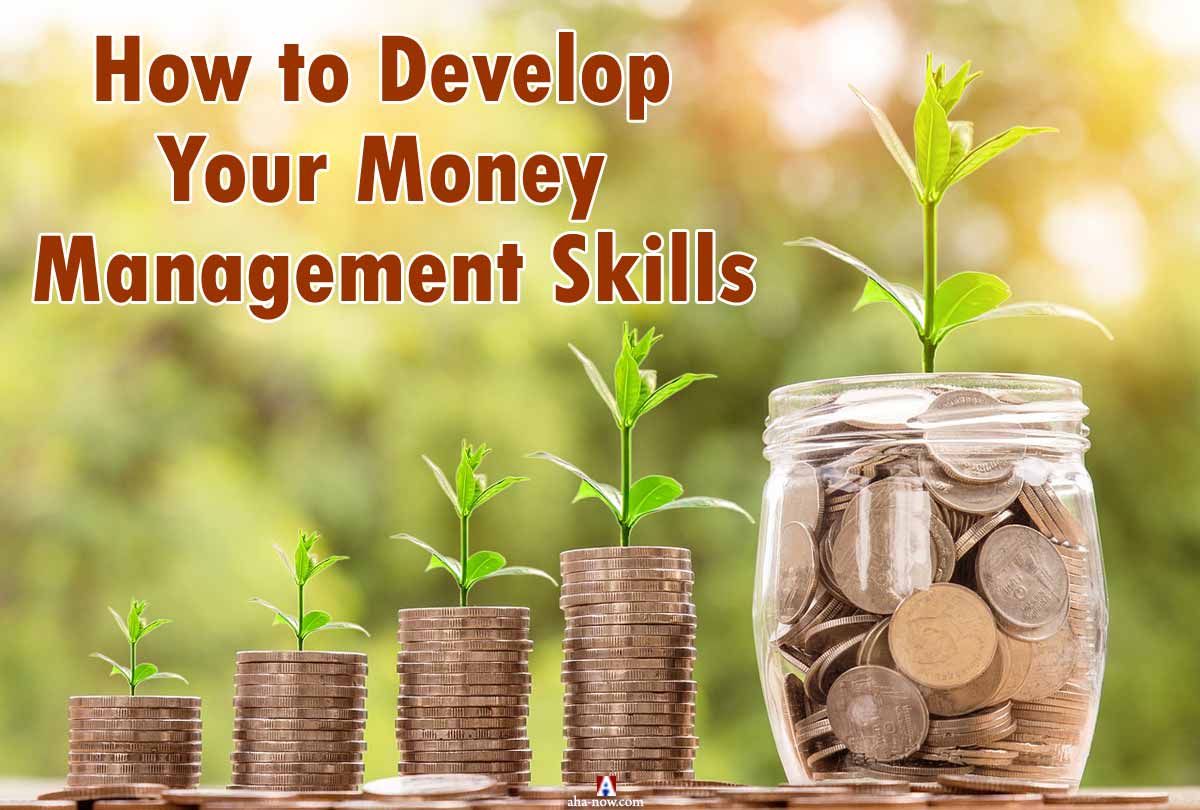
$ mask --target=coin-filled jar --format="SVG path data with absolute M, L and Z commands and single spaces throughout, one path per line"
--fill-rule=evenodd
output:
M 792 385 L 772 392 L 764 441 L 771 472 L 764 491 L 754 610 L 758 662 L 774 737 L 786 774 L 791 782 L 866 776 L 931 783 L 945 773 L 1079 784 L 1090 746 L 1104 666 L 1107 608 L 1093 490 L 1082 458 L 1089 445 L 1080 385 L 1069 380 L 1025 375 L 926 374 L 862 377 Z

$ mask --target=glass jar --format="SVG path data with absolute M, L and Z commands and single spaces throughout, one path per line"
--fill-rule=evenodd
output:
M 1093 491 L 1082 457 L 1089 445 L 1080 385 L 1068 380 L 1028 375 L 875 375 L 794 385 L 773 391 L 764 439 L 771 474 L 765 486 L 756 576 L 754 619 L 760 675 L 776 745 L 791 783 L 861 775 L 932 783 L 945 773 L 1079 783 L 1090 747 L 1104 666 L 1107 608 Z

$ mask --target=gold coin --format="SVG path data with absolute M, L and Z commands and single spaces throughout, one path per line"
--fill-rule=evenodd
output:
M 240 706 L 234 717 L 246 720 L 266 719 L 271 720 L 366 720 L 366 708 L 312 708 L 265 706 Z
M 982 675 L 991 664 L 997 645 L 997 630 L 988 605 L 969 589 L 955 584 L 937 583 L 906 598 L 895 610 L 888 631 L 889 649 L 900 671 L 919 684 L 936 689 L 947 689 L 965 685 Z
M 402 620 L 410 618 L 415 620 L 447 618 L 457 619 L 474 618 L 521 618 L 528 619 L 530 615 L 529 607 L 513 606 L 492 607 L 482 606 L 454 606 L 449 607 L 415 608 L 398 610 L 398 618 Z
M 523 693 L 516 695 L 483 695 L 475 694 L 464 696 L 424 696 L 408 695 L 401 693 L 398 701 L 398 705 L 405 708 L 426 707 L 438 707 L 459 706 L 466 707 L 507 706 L 511 707 L 522 706 L 528 707 L 528 693 Z
M 938 782 L 948 787 L 969 792 L 988 793 L 1036 793 L 1047 795 L 1068 793 L 1071 789 L 1070 784 L 1065 782 L 1040 781 L 1015 778 L 991 776 L 983 776 L 976 774 L 944 774 L 937 777 Z
M 261 663 L 265 662 L 278 663 L 320 664 L 367 665 L 367 655 L 362 653 L 344 652 L 298 651 L 243 651 L 236 654 L 236 659 L 239 664 L 246 663 Z
M 481 638 L 483 639 L 433 640 L 419 641 L 410 639 L 403 642 L 403 653 L 431 653 L 435 654 L 465 652 L 479 653 L 492 651 L 529 653 L 533 646 L 532 641 L 527 638 L 516 639 L 498 638 Z
M 202 701 L 197 697 L 155 696 L 106 696 L 74 696 L 69 698 L 68 703 L 69 707 L 81 708 L 83 707 L 113 709 L 117 708 L 136 709 L 166 709 L 171 708 L 178 709 L 183 708 L 199 710 Z
M 367 664 L 350 664 L 270 661 L 260 661 L 242 662 L 236 664 L 236 673 L 240 675 L 305 675 L 317 677 L 324 676 L 352 676 L 365 677 L 368 672 Z
M 641 557 L 657 557 L 690 561 L 691 553 L 689 549 L 673 547 L 639 546 L 610 546 L 567 550 L 560 553 L 560 563 L 565 564 L 587 561 L 607 559 L 631 559 Z
M 672 568 L 638 567 L 634 568 L 624 566 L 617 568 L 603 568 L 587 567 L 576 572 L 563 572 L 563 584 L 578 584 L 588 582 L 613 582 L 626 580 L 694 582 L 694 573 L 689 569 Z

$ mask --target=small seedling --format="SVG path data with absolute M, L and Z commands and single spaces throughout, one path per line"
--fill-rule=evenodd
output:
M 960 100 L 967 86 L 982 74 L 971 71 L 969 61 L 947 80 L 944 64 L 934 70 L 931 56 L 926 57 L 925 93 L 914 117 L 915 162 L 884 114 L 852 86 L 852 90 L 865 107 L 881 139 L 906 176 L 923 211 L 923 293 L 900 283 L 890 282 L 859 259 L 819 239 L 806 237 L 786 244 L 820 249 L 858 270 L 869 278 L 854 311 L 877 302 L 890 302 L 910 321 L 922 344 L 922 368 L 932 373 L 937 349 L 951 332 L 969 324 L 1003 318 L 1042 316 L 1068 317 L 1088 322 L 1113 339 L 1107 328 L 1091 315 L 1079 309 L 1047 302 L 1005 303 L 1011 294 L 1008 284 L 993 274 L 963 271 L 939 283 L 937 260 L 937 211 L 946 191 L 1027 137 L 1057 131 L 1050 127 L 1014 126 L 974 146 L 972 122 L 947 118 Z
M 571 344 L 571 349 L 581 363 L 591 383 L 608 408 L 620 433 L 620 488 L 597 481 L 572 463 L 546 452 L 532 453 L 530 457 L 549 461 L 570 472 L 582 481 L 574 500 L 596 499 L 604 504 L 620 525 L 620 546 L 629 546 L 632 529 L 646 516 L 668 510 L 687 508 L 721 508 L 738 512 L 753 523 L 753 518 L 734 502 L 712 497 L 682 497 L 683 487 L 677 480 L 663 475 L 651 475 L 632 481 L 632 439 L 634 428 L 642 417 L 697 381 L 716 378 L 711 374 L 684 373 L 657 387 L 654 370 L 641 368 L 654 344 L 662 338 L 652 326 L 643 337 L 625 324 L 621 348 L 614 370 L 614 389 L 610 390 L 596 364 Z
M 297 588 L 298 607 L 296 616 L 291 615 L 265 600 L 256 597 L 249 601 L 271 610 L 275 615 L 275 623 L 285 625 L 292 631 L 296 638 L 298 650 L 302 651 L 307 637 L 313 633 L 334 630 L 353 630 L 370 635 L 362 626 L 349 622 L 333 622 L 328 612 L 321 610 L 305 610 L 305 587 L 313 577 L 337 563 L 350 558 L 340 555 L 333 555 L 321 560 L 311 551 L 321 536 L 317 532 L 308 533 L 301 531 L 295 551 L 291 557 L 277 544 L 274 548 Z
M 158 619 L 147 622 L 143 615 L 148 603 L 134 598 L 131 602 L 128 617 L 124 618 L 110 606 L 108 609 L 129 646 L 129 663 L 127 667 L 96 651 L 90 655 L 103 661 L 112 666 L 111 675 L 121 675 L 128 684 L 130 696 L 134 696 L 139 685 L 149 680 L 162 679 L 175 679 L 187 683 L 187 679 L 177 673 L 161 671 L 154 664 L 146 662 L 137 663 L 137 647 L 140 641 L 155 630 L 169 623 L 170 619 Z
M 451 502 L 459 521 L 460 556 L 456 559 L 442 554 L 430 545 L 409 534 L 401 533 L 393 535 L 393 539 L 402 539 L 419 547 L 431 555 L 426 571 L 441 569 L 447 571 L 454 580 L 459 592 L 459 606 L 467 606 L 471 589 L 480 582 L 500 576 L 528 575 L 542 577 L 557 585 L 557 581 L 543 570 L 524 566 L 508 566 L 504 556 L 494 551 L 470 552 L 469 520 L 480 506 L 514 485 L 529 480 L 525 477 L 511 476 L 505 477 L 488 486 L 485 477 L 477 472 L 483 461 L 491 451 L 484 443 L 475 448 L 464 439 L 461 447 L 460 458 L 453 487 L 439 466 L 426 456 L 421 456 L 433 473 L 441 488 Z

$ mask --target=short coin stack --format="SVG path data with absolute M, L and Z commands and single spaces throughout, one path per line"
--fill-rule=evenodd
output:
M 396 727 L 400 774 L 487 774 L 505 783 L 529 784 L 531 751 L 526 731 L 531 683 L 527 659 L 531 650 L 529 609 L 524 607 L 456 607 L 399 610 L 397 670 L 401 678 Z
M 692 779 L 698 739 L 694 735 L 696 684 L 694 678 L 696 615 L 692 597 L 693 577 L 690 554 L 687 549 L 658 547 L 612 547 L 570 550 L 560 554 L 563 587 L 560 602 L 566 618 L 562 679 L 566 686 L 564 734 L 567 741 L 562 768 L 563 783 L 591 783 L 597 774 L 612 774 L 625 783 Z
M 201 700 L 195 697 L 140 696 L 84 696 L 69 698 L 69 743 L 67 784 L 72 787 L 119 783 L 157 783 L 176 788 L 190 788 L 198 784 L 201 768 Z
M 341 791 L 356 790 L 361 785 L 363 770 L 367 660 L 366 654 L 345 652 L 290 651 L 238 652 L 235 680 L 234 751 L 232 755 L 232 787 L 260 790 L 306 790 Z

